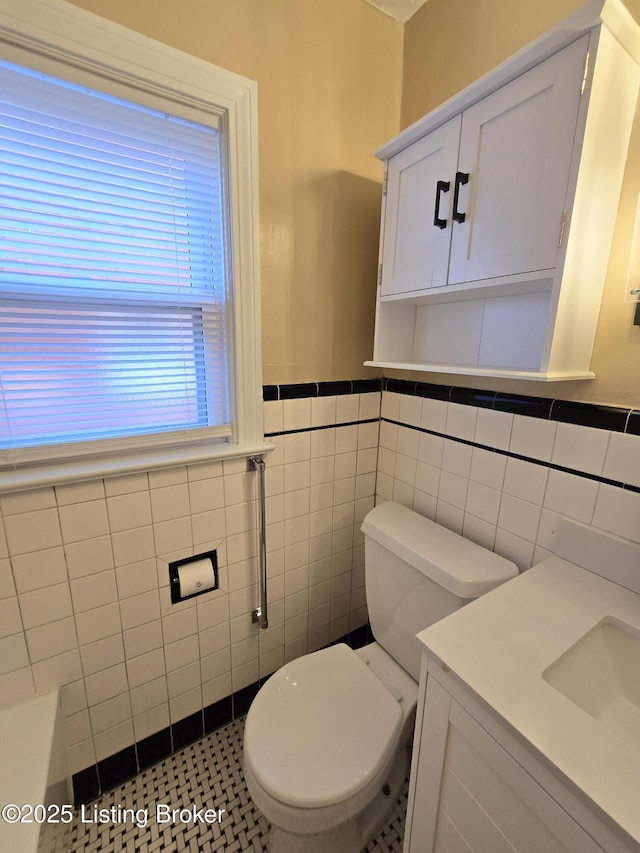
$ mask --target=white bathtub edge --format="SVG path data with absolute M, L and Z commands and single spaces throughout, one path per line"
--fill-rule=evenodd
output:
M 58 767 L 56 775 L 61 776 L 60 750 L 64 751 L 64 743 L 60 741 L 62 733 L 62 723 L 59 692 L 55 690 L 49 693 L 35 696 L 20 703 L 0 710 L 0 808 L 10 804 L 16 806 L 61 805 L 70 803 L 68 779 L 51 778 L 52 763 Z M 42 851 L 48 849 L 44 838 L 60 828 L 64 830 L 66 825 L 32 822 L 10 823 L 0 817 L 0 850 L 10 850 L 14 853 L 36 853 L 40 842 Z M 33 819 L 28 809 L 24 809 L 22 816 Z M 57 760 L 52 762 L 55 754 Z

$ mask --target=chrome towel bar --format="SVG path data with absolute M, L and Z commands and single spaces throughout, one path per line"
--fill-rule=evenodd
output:
M 259 606 L 252 613 L 252 622 L 257 622 L 260 628 L 264 629 L 268 628 L 267 595 L 266 537 L 265 479 L 265 462 L 263 456 L 248 457 L 248 469 L 258 472 L 258 502 L 259 524 L 259 573 L 260 599 Z

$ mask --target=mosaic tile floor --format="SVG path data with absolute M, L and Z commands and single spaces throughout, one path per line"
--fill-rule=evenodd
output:
M 78 812 L 72 827 L 71 846 L 72 853 L 170 853 L 181 851 L 192 853 L 264 853 L 269 826 L 265 818 L 254 806 L 246 789 L 241 767 L 244 719 L 235 721 L 159 763 Z M 379 836 L 367 848 L 365 853 L 401 853 L 408 786 L 406 783 L 400 800 Z M 195 821 L 193 811 L 210 809 L 207 816 L 202 810 Z M 184 810 L 172 815 L 172 810 Z

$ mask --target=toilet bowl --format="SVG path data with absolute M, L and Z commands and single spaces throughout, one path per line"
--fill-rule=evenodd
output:
M 396 801 L 408 769 L 407 745 L 413 730 L 418 684 L 376 643 L 355 652 L 344 644 L 338 644 L 290 662 L 275 673 L 256 696 L 245 725 L 244 755 L 247 786 L 256 805 L 281 832 L 278 847 L 271 838 L 271 852 L 330 850 L 340 853 L 360 850 L 376 833 Z M 284 846 L 286 832 L 294 836 L 289 846 Z
M 365 580 L 369 613 L 375 642 L 355 652 L 342 642 L 292 661 L 274 673 L 254 698 L 246 719 L 244 742 L 244 771 L 251 799 L 271 823 L 269 853 L 360 853 L 381 828 L 396 803 L 408 771 L 408 755 L 415 719 L 420 661 L 415 633 L 517 573 L 515 565 L 395 503 L 385 503 L 370 512 L 362 526 L 365 536 Z

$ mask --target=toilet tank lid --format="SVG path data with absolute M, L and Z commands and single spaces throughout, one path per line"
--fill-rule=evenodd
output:
M 399 504 L 392 502 L 384 502 L 369 512 L 362 524 L 363 533 L 418 570 L 459 598 L 470 599 L 478 597 L 518 574 L 518 568 L 514 563 Z

